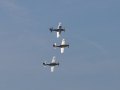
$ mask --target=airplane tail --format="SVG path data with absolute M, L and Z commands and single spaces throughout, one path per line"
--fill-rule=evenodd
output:
M 53 47 L 56 47 L 57 46 L 55 42 L 53 45 Z
M 47 66 L 45 65 L 47 64 L 43 63 L 44 66 Z
M 53 30 L 53 28 L 48 29 L 52 32 Z
M 46 66 L 47 65 L 46 62 L 43 62 L 43 65 Z

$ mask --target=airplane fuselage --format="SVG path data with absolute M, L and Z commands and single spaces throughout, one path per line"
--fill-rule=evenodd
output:
M 47 64 L 43 63 L 43 65 L 54 66 L 59 65 L 59 63 L 51 63 Z
M 54 31 L 58 32 L 65 31 L 65 29 L 60 28 L 58 29 L 52 29 L 51 32 Z
M 69 45 L 67 43 L 66 45 L 62 45 L 56 46 L 53 45 L 53 47 L 61 47 L 59 48 L 69 47 Z

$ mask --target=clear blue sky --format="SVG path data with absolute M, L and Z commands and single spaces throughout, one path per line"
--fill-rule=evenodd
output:
M 120 90 L 120 0 L 0 0 L 0 90 Z M 44 68 L 42 65 L 43 60 L 50 61 L 53 56 L 56 56 L 57 60 L 60 62 L 60 66 L 56 68 L 55 72 L 53 73 L 50 72 L 49 68 Z M 58 22 L 62 22 L 63 25 L 66 29 L 66 33 L 63 32 L 61 38 L 57 39 L 55 33 L 50 33 L 48 29 L 51 27 L 57 27 Z M 61 55 L 59 49 L 53 49 L 52 44 L 55 42 L 60 43 L 63 37 L 69 43 L 71 48 L 65 48 L 65 53 Z

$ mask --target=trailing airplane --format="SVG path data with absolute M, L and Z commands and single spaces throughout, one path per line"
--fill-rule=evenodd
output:
M 49 29 L 51 32 L 53 31 L 57 32 L 57 38 L 59 38 L 61 34 L 62 31 L 66 32 L 64 31 L 66 30 L 62 28 L 62 24 L 63 23 L 59 22 L 58 26 L 55 30 L 53 27 Z
M 46 66 L 50 66 L 51 68 L 51 72 L 54 72 L 55 65 L 56 67 L 58 65 L 59 67 L 59 62 L 56 62 L 56 58 L 57 57 L 53 56 L 51 63 L 49 63 L 43 62 L 43 65 Z
M 61 45 L 57 45 L 55 42 L 53 45 L 53 47 L 56 47 L 54 48 L 59 47 L 61 49 L 61 53 L 64 53 L 64 48 L 67 47 L 69 48 L 69 44 L 67 44 L 65 43 L 65 39 L 62 39 Z

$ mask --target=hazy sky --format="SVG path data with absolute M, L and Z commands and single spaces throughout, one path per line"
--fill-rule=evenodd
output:
M 120 90 L 120 0 L 0 0 L 0 90 Z M 55 72 L 51 73 L 49 67 L 44 68 L 42 64 L 44 60 L 45 61 L 50 62 L 53 56 L 56 56 L 57 60 L 60 62 L 60 66 L 55 68 Z M 62 22 L 63 27 L 65 27 L 66 31 L 65 33 L 63 32 L 61 37 L 58 40 L 55 33 L 50 33 L 49 28 L 52 27 L 57 27 L 58 22 Z M 64 54 L 60 54 L 60 49 L 54 49 L 52 46 L 53 43 L 61 43 L 62 38 L 65 38 L 68 44 L 70 44 L 70 48 L 66 48 Z

